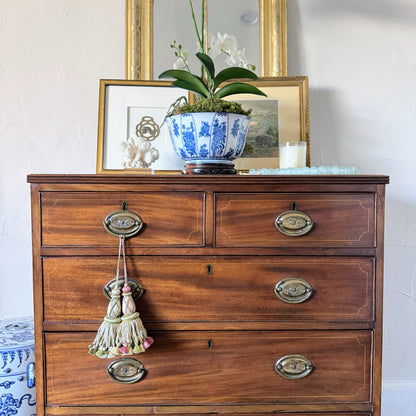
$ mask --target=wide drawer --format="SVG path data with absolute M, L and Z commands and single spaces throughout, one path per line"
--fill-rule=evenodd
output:
M 218 193 L 215 198 L 216 220 L 216 229 L 215 240 L 216 246 L 225 247 L 375 247 L 375 194 L 334 194 L 328 193 L 296 194 L 264 193 L 247 193 L 243 194 L 223 193 Z M 313 222 L 313 226 L 307 234 L 300 236 L 289 236 L 280 232 L 275 225 L 276 218 L 282 213 L 293 210 L 299 211 L 308 215 Z M 302 228 L 302 224 L 292 224 L 299 221 L 296 216 L 289 216 L 289 232 L 296 231 L 298 226 Z
M 127 266 L 131 278 L 137 279 L 145 291 L 143 295 L 137 302 L 137 308 L 145 322 L 221 322 L 264 321 L 275 323 L 279 321 L 362 322 L 374 320 L 373 290 L 374 286 L 374 260 L 370 258 L 342 257 L 202 257 L 198 258 L 158 257 L 139 257 L 129 256 Z M 52 257 L 43 259 L 44 321 L 49 322 L 94 322 L 98 326 L 106 312 L 108 303 L 102 289 L 114 276 L 117 261 L 116 257 Z
M 144 377 L 136 383 L 130 384 L 115 382 L 107 373 L 107 368 L 112 361 L 88 355 L 88 345 L 94 337 L 94 333 L 45 333 L 47 405 L 102 405 L 142 405 L 156 403 L 160 405 L 179 404 L 201 404 L 304 403 L 361 403 L 370 401 L 372 335 L 371 331 L 300 331 L 296 332 L 260 331 L 228 331 L 210 332 L 184 331 L 154 333 L 155 343 L 145 353 L 132 357 L 140 361 L 144 368 Z M 312 371 L 303 378 L 295 379 L 284 378 L 275 371 L 275 364 L 284 356 L 300 355 L 311 362 Z M 292 357 L 292 363 L 284 361 L 287 373 L 304 375 L 306 364 L 302 366 L 298 359 Z M 119 364 L 117 377 L 124 377 L 123 364 Z
M 285 411 L 280 412 L 276 411 L 265 413 L 251 412 L 247 414 L 243 407 L 242 411 L 245 413 L 220 413 L 209 411 L 209 410 L 203 413 L 195 413 L 191 405 L 191 409 L 189 413 L 186 408 L 186 414 L 183 410 L 181 413 L 171 413 L 169 407 L 169 410 L 164 409 L 162 414 L 170 416 L 219 416 L 269 416 L 279 414 L 283 416 L 370 416 L 370 413 L 366 412 L 365 413 L 361 412 L 335 413 L 322 412 L 316 413 L 288 413 Z M 133 408 L 128 408 L 129 413 L 125 413 L 126 408 L 123 408 L 123 414 L 117 413 L 99 413 L 102 408 L 94 409 L 94 413 L 87 413 L 81 409 L 76 408 L 76 415 L 81 416 L 120 416 L 129 415 L 133 416 L 155 414 L 146 407 L 141 409 Z M 74 415 L 73 409 L 65 412 L 64 412 L 62 408 L 47 408 L 45 414 L 47 416 L 70 415 Z
M 122 209 L 122 203 L 127 201 L 127 209 L 139 215 L 144 224 L 142 229 L 136 237 L 129 239 L 129 247 L 158 246 L 200 246 L 204 244 L 204 222 L 203 218 L 204 210 L 204 194 L 199 192 L 169 193 L 154 193 L 148 192 L 138 193 L 88 192 L 47 192 L 41 194 L 41 211 L 42 225 L 41 238 L 42 246 L 118 246 L 118 238 L 110 234 L 104 229 L 103 222 L 109 214 Z

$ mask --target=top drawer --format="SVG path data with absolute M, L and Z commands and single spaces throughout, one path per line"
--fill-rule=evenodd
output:
M 115 211 L 121 210 L 122 202 L 127 202 L 127 209 L 139 215 L 144 224 L 142 229 L 136 237 L 131 239 L 129 243 L 129 247 L 172 246 L 202 246 L 204 242 L 204 222 L 203 218 L 204 208 L 204 196 L 203 192 L 161 193 L 144 192 L 140 193 L 92 192 L 46 192 L 41 194 L 41 241 L 43 246 L 92 246 L 101 247 L 118 245 L 117 237 L 111 235 L 104 229 L 103 222 L 108 215 Z
M 375 247 L 375 194 L 341 194 L 319 193 L 310 194 L 246 193 L 242 194 L 224 193 L 218 193 L 215 198 L 216 208 L 216 247 L 290 247 L 294 246 L 311 247 Z M 313 226 L 304 236 L 289 236 L 280 232 L 275 225 L 276 218 L 284 212 L 293 210 L 294 204 L 297 211 L 307 214 L 313 222 Z

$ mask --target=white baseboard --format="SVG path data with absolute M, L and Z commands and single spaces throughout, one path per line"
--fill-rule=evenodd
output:
M 416 412 L 416 380 L 389 380 L 383 382 L 381 416 L 415 416 Z

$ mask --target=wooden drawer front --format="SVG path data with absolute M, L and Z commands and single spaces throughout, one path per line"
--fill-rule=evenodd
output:
M 109 234 L 103 227 L 103 221 L 110 213 L 120 210 L 123 201 L 128 202 L 127 209 L 139 215 L 144 223 L 144 227 L 137 236 L 129 240 L 129 246 L 203 246 L 203 231 L 204 193 L 128 193 L 124 194 L 108 192 L 83 193 L 77 192 L 66 193 L 42 193 L 41 198 L 42 220 L 42 246 L 118 246 L 117 238 Z
M 140 281 L 146 292 L 136 304 L 143 320 L 149 322 L 196 321 L 274 321 L 278 320 L 293 321 L 297 320 L 342 322 L 349 321 L 370 321 L 374 319 L 373 296 L 374 271 L 372 258 L 265 257 L 223 258 L 168 258 L 156 257 L 128 257 L 129 276 Z M 107 309 L 108 299 L 103 295 L 102 287 L 115 276 L 116 257 L 54 257 L 43 259 L 44 291 L 44 321 L 101 322 Z M 279 300 L 274 291 L 276 284 L 286 278 L 305 279 L 312 287 L 312 296 L 302 303 L 292 304 Z
M 142 362 L 146 371 L 145 377 L 135 384 L 121 384 L 110 379 L 106 370 L 111 360 L 88 356 L 88 345 L 94 337 L 95 333 L 45 333 L 47 399 L 48 405 L 120 405 L 120 401 L 127 405 L 192 403 L 196 404 L 229 403 L 291 403 L 366 402 L 370 400 L 372 336 L 370 331 L 302 331 L 294 332 L 254 331 L 210 332 L 154 332 L 155 343 L 148 351 L 134 357 Z M 277 360 L 289 354 L 301 354 L 312 362 L 314 369 L 306 378 L 295 380 L 286 379 L 277 374 L 274 367 Z
M 202 413 L 194 413 L 192 410 L 190 414 L 186 408 L 186 413 L 171 413 L 169 408 L 160 413 L 161 414 L 172 416 L 247 416 L 269 416 L 279 414 L 283 416 L 370 416 L 370 413 L 365 412 L 331 413 L 324 412 L 314 413 L 291 413 L 274 411 L 270 413 L 247 413 L 243 409 L 244 413 L 216 413 L 209 411 Z M 78 416 L 120 416 L 129 415 L 133 416 L 157 414 L 153 412 L 154 407 L 151 409 L 145 407 L 141 409 L 133 408 L 124 408 L 123 410 L 127 412 L 122 414 L 118 413 L 107 413 L 103 414 L 94 412 L 88 414 L 81 408 L 76 409 L 76 414 L 73 410 L 64 412 L 62 408 L 52 408 L 50 409 L 46 408 L 45 413 L 46 416 L 66 416 L 64 415 L 72 416 L 75 414 Z M 101 411 L 99 408 L 97 412 Z
M 269 193 L 267 194 L 216 194 L 216 245 L 224 247 L 290 247 L 294 246 L 311 247 L 375 247 L 375 198 L 373 194 L 277 194 Z M 295 201 L 297 205 L 297 210 L 304 212 L 311 218 L 314 224 L 309 234 L 299 237 L 287 236 L 278 231 L 275 226 L 275 218 L 283 212 L 291 210 Z

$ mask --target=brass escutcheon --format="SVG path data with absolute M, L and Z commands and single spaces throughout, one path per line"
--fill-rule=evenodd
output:
M 274 292 L 277 298 L 287 303 L 301 303 L 309 299 L 312 294 L 312 286 L 305 280 L 301 278 L 286 278 L 277 283 L 274 289 Z
M 124 357 L 111 362 L 107 369 L 107 372 L 111 379 L 117 382 L 125 384 L 130 384 L 138 382 L 145 374 L 145 369 L 143 363 L 133 358 L 126 358 Z
M 299 379 L 303 378 L 307 376 L 312 372 L 314 367 L 310 360 L 305 357 L 301 355 L 294 354 L 284 356 L 277 360 L 275 367 L 275 371 L 282 377 L 288 379 Z

